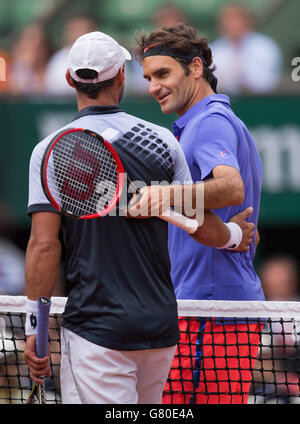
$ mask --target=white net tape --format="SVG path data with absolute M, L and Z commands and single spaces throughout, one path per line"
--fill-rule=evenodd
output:
M 287 302 L 265 301 L 235 301 L 213 300 L 190 300 L 178 299 L 178 316 L 210 317 L 228 317 L 267 318 L 300 318 L 300 302 Z M 15 312 L 25 312 L 26 296 L 0 296 L 0 313 Z M 67 298 L 63 297 L 52 297 L 51 313 L 63 313 Z

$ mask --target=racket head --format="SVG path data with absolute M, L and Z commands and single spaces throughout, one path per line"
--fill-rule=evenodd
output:
M 103 139 L 103 137 L 91 130 L 79 128 L 69 128 L 56 135 L 50 142 L 44 154 L 41 167 L 41 181 L 44 193 L 52 205 L 62 214 L 76 218 L 83 219 L 95 218 L 106 215 L 115 207 L 119 199 L 124 183 L 124 170 L 120 159 L 110 143 Z

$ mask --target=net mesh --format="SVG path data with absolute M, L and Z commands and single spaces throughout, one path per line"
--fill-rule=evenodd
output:
M 163 404 L 185 403 L 210 404 L 228 403 L 233 404 L 300 403 L 300 302 L 251 302 L 178 300 L 179 324 L 181 336 L 163 395 Z M 24 333 L 25 313 L 25 297 L 0 296 L 0 404 L 25 403 L 31 390 L 31 382 L 27 365 L 24 360 L 25 337 Z M 49 334 L 52 377 L 45 380 L 47 403 L 61 403 L 59 375 L 60 369 L 60 334 L 61 318 L 66 298 L 52 298 L 51 314 L 49 324 Z

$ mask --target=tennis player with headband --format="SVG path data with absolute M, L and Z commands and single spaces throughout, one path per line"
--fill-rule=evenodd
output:
M 211 51 L 205 38 L 198 36 L 196 30 L 187 24 L 180 25 L 158 29 L 149 35 L 141 34 L 136 51 L 137 57 L 143 65 L 144 75 L 150 84 L 149 92 L 159 104 L 164 114 L 175 113 L 180 117 L 173 123 L 173 131 L 185 154 L 194 181 L 204 181 L 204 207 L 215 211 L 223 221 L 247 207 L 253 206 L 251 220 L 257 227 L 262 179 L 262 164 L 254 142 L 245 125 L 231 110 L 229 97 L 217 93 L 217 81 L 215 77 Z M 190 358 L 188 352 L 181 351 L 180 366 L 182 371 L 178 372 L 178 358 L 174 359 L 171 377 L 177 378 L 178 386 L 172 381 L 173 396 L 164 396 L 164 403 L 246 403 L 251 382 L 250 357 L 255 361 L 259 338 L 257 325 L 241 323 L 237 325 L 238 335 L 231 324 L 225 324 L 225 333 L 216 321 L 212 326 L 209 321 L 201 320 L 191 329 L 191 334 L 197 334 L 198 350 L 192 355 L 201 358 L 200 373 L 196 372 L 191 382 Z M 253 262 L 258 234 L 247 252 L 232 252 L 201 245 L 174 226 L 169 226 L 169 248 L 171 263 L 171 274 L 177 299 L 256 300 L 265 300 L 259 278 L 255 272 Z M 149 201 L 162 187 L 143 188 L 144 195 L 135 207 L 142 208 L 145 197 Z M 213 366 L 204 349 L 213 349 L 209 353 L 216 357 Z M 184 390 L 194 392 L 193 396 L 180 395 L 182 384 Z M 176 188 L 175 192 L 172 206 L 176 205 Z M 238 354 L 239 371 L 235 368 Z M 228 359 L 224 365 L 224 352 Z M 228 344 L 224 350 L 225 337 Z M 195 184 L 189 188 L 195 191 Z M 182 321 L 182 328 L 188 324 Z M 236 345 L 238 337 L 240 344 Z
M 119 106 L 124 88 L 124 65 L 131 55 L 108 35 L 98 32 L 92 32 L 79 37 L 72 46 L 68 56 L 67 82 L 76 90 L 79 111 L 72 122 L 59 129 L 38 144 L 33 151 L 30 162 L 28 212 L 32 219 L 31 233 L 26 256 L 26 283 L 28 300 L 27 304 L 25 360 L 29 366 L 31 377 L 39 383 L 41 375 L 49 375 L 49 357 L 38 359 L 35 353 L 35 332 L 34 321 L 29 318 L 36 313 L 36 299 L 41 296 L 50 297 L 56 280 L 62 249 L 59 234 L 61 229 L 65 248 L 65 265 L 68 290 L 68 298 L 63 317 L 61 340 L 61 386 L 63 403 L 160 403 L 162 391 L 166 381 L 179 337 L 177 315 L 177 304 L 171 279 L 168 249 L 168 226 L 166 222 L 156 218 L 141 221 L 120 216 L 109 215 L 98 219 L 76 220 L 67 216 L 61 216 L 49 203 L 42 189 L 40 178 L 41 160 L 51 138 L 66 128 L 85 128 L 102 135 L 114 147 L 132 181 L 143 181 L 150 186 L 152 181 L 191 182 L 191 176 L 181 148 L 172 133 L 166 129 L 123 112 Z M 243 213 L 234 218 L 243 230 L 242 242 L 240 230 L 235 233 L 214 213 L 207 210 L 203 226 L 199 228 L 193 237 L 203 239 L 202 232 L 206 234 L 206 243 L 218 246 L 227 246 L 228 239 L 237 244 L 241 241 L 239 248 L 246 250 L 254 232 L 253 225 L 246 222 Z

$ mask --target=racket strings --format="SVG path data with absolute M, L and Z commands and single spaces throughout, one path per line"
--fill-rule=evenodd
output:
M 73 132 L 66 134 L 57 142 L 53 148 L 48 161 L 47 172 L 47 177 L 48 188 L 52 196 L 62 209 L 71 214 L 76 216 L 89 215 L 104 211 L 114 200 L 119 189 L 119 177 L 118 166 L 115 159 L 111 153 L 100 140 L 82 131 L 78 132 Z

